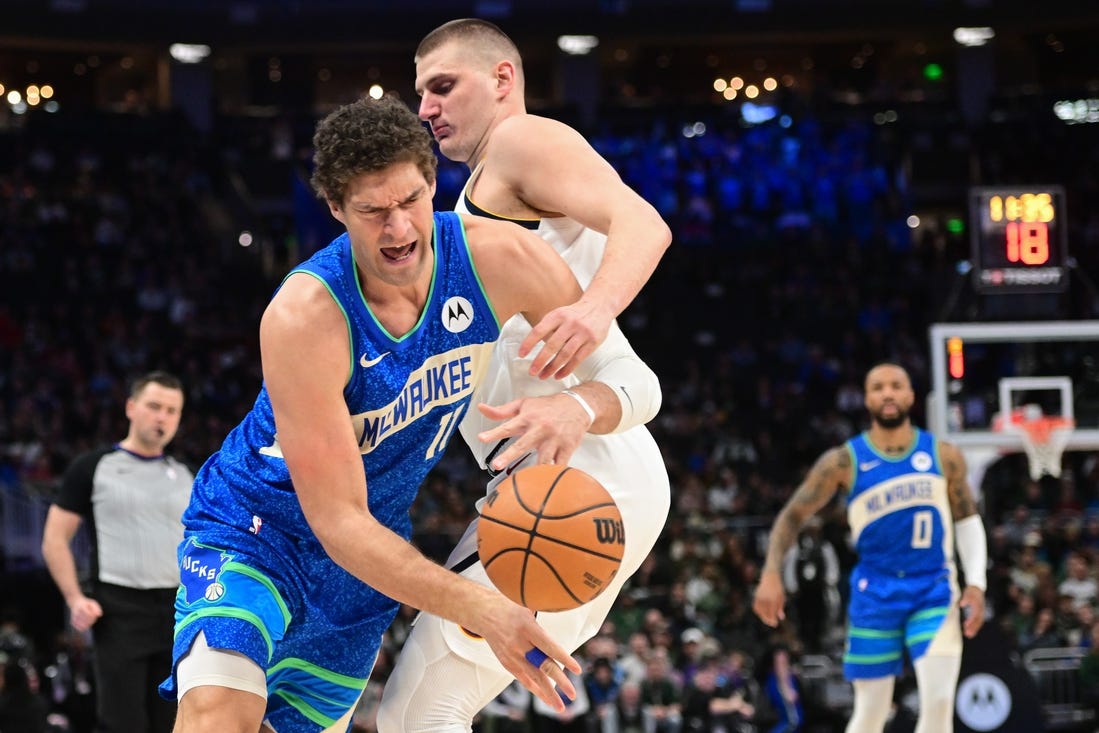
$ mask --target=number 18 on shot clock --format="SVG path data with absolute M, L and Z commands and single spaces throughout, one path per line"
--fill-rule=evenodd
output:
M 1007 187 L 983 186 L 971 188 L 969 197 L 972 240 L 972 256 L 976 289 L 984 293 L 1047 293 L 1064 291 L 1068 283 L 1067 230 L 1063 188 L 1059 186 Z

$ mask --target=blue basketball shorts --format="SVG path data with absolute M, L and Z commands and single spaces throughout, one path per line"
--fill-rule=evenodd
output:
M 948 569 L 920 575 L 887 574 L 856 566 L 851 575 L 847 644 L 843 660 L 845 677 L 849 680 L 866 679 L 899 675 L 903 671 L 905 648 L 913 663 L 926 654 L 941 656 L 960 656 L 962 645 L 960 620 L 957 606 L 958 594 L 952 572 Z
M 201 631 L 209 648 L 230 650 L 245 655 L 267 673 L 267 721 L 279 733 L 315 733 L 331 726 L 353 707 L 363 691 L 380 647 L 382 635 L 395 615 L 399 604 L 373 590 L 335 564 L 318 545 L 291 541 L 278 548 L 285 551 L 271 553 L 271 545 L 242 537 L 231 549 L 221 536 L 217 545 L 192 534 L 180 546 L 181 582 L 175 600 L 175 633 L 172 676 L 160 686 L 160 695 L 173 700 L 177 697 L 176 669 Z M 273 539 L 265 527 L 265 539 Z

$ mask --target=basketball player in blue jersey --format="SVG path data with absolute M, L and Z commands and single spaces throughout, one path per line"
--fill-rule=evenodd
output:
M 753 608 L 766 625 L 775 626 L 783 619 L 785 598 L 780 576 L 782 561 L 805 521 L 842 491 L 859 560 L 851 573 L 848 639 L 844 659 L 845 676 L 853 682 L 856 703 L 846 733 L 882 733 L 891 707 L 895 677 L 902 672 L 906 648 L 916 672 L 920 709 L 915 733 L 949 733 L 953 728 L 954 694 L 961 663 L 962 635 L 972 638 L 983 624 L 987 553 L 985 533 L 967 478 L 964 458 L 957 447 L 913 426 L 908 417 L 915 398 L 908 374 L 898 365 L 886 363 L 872 368 L 865 378 L 865 404 L 873 423 L 868 431 L 822 454 L 775 521 Z M 956 545 L 967 585 L 959 596 L 954 560 Z
M 262 316 L 260 338 L 264 383 L 253 408 L 199 472 L 184 520 L 173 671 L 161 693 L 180 699 L 176 733 L 345 731 L 377 655 L 381 638 L 401 602 L 451 620 L 482 638 L 506 670 L 553 708 L 565 709 L 556 687 L 569 697 L 576 693 L 561 667 L 581 671 L 567 650 L 542 629 L 531 612 L 490 589 L 432 563 L 409 544 L 409 509 L 419 486 L 460 423 L 487 366 L 500 325 L 518 313 L 533 321 L 581 296 L 580 288 L 565 262 L 538 237 L 512 224 L 432 210 L 436 162 L 428 133 L 405 104 L 389 97 L 345 105 L 318 124 L 313 184 L 347 232 L 289 273 Z
M 521 318 L 504 323 L 486 378 L 474 396 L 480 407 L 465 417 L 460 429 L 480 464 L 502 479 L 513 467 L 538 462 L 566 462 L 595 476 L 610 491 L 622 513 L 626 545 L 622 567 L 611 585 L 593 601 L 569 612 L 539 613 L 539 623 L 570 651 L 597 633 L 624 584 L 650 552 L 664 525 L 670 505 L 669 481 L 659 449 L 643 424 L 655 415 L 660 403 L 659 381 L 636 355 L 613 320 L 650 275 L 670 241 L 668 229 L 652 207 L 626 186 L 611 167 L 574 130 L 558 122 L 525 113 L 521 59 L 513 43 L 495 25 L 470 18 L 447 23 L 426 36 L 416 52 L 417 88 L 421 95 L 420 117 L 430 124 L 444 156 L 467 164 L 472 172 L 456 208 L 483 216 L 514 221 L 536 232 L 562 255 L 587 291 L 577 304 L 556 312 L 533 328 Z M 511 677 L 485 644 L 446 619 L 425 612 L 417 619 L 385 687 L 377 721 L 380 733 L 469 732 L 475 714 L 509 684 Z M 597 353 L 579 363 L 576 373 L 557 382 L 538 378 L 545 373 L 526 352 L 544 333 L 549 350 L 574 322 L 608 335 Z M 476 520 L 450 555 L 447 565 L 472 580 L 490 583 L 476 556 Z M 570 356 L 565 372 L 585 353 L 582 347 Z

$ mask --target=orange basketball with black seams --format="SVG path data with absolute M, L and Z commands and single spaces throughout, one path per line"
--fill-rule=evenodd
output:
M 613 499 L 599 481 L 581 470 L 567 466 L 537 465 L 517 470 L 488 495 L 478 522 L 478 552 L 480 561 L 496 587 L 510 599 L 535 611 L 561 611 L 575 608 L 597 597 L 610 583 L 619 569 L 624 551 L 624 531 L 620 512 Z

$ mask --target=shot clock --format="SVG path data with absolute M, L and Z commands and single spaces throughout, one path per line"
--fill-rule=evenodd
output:
M 984 293 L 1039 293 L 1062 292 L 1068 285 L 1066 228 L 1063 187 L 1058 186 L 1010 187 L 983 186 L 970 188 L 970 208 L 973 269 L 976 289 Z

